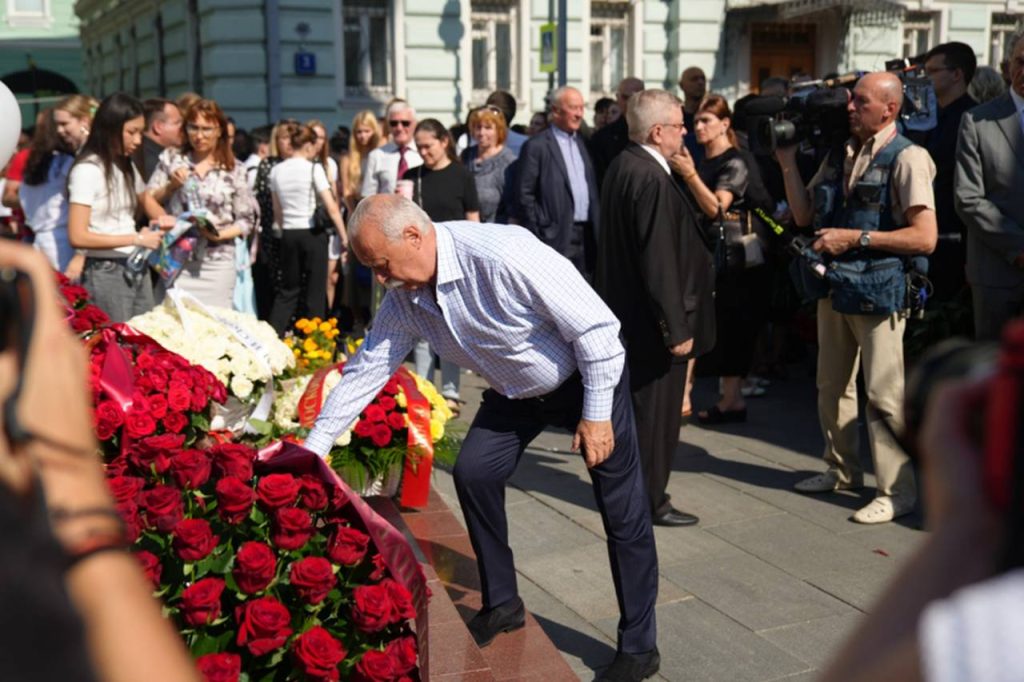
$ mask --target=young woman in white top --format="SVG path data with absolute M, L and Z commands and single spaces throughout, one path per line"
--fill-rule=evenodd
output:
M 337 162 L 330 156 L 327 141 L 327 134 L 325 125 L 320 120 L 312 119 L 305 124 L 313 131 L 316 137 L 313 161 L 324 168 L 334 200 L 339 203 L 339 170 Z M 328 266 L 326 285 L 327 311 L 332 311 L 334 304 L 334 296 L 338 281 L 338 267 L 342 254 L 340 238 L 337 233 L 332 233 L 329 240 L 328 257 Z
M 138 245 L 155 250 L 160 244 L 163 230 L 173 226 L 173 219 L 154 212 L 149 218 L 158 219 L 159 228 L 136 231 L 135 213 L 145 186 L 130 156 L 141 143 L 144 120 L 142 105 L 137 99 L 122 93 L 115 93 L 104 100 L 97 110 L 89 137 L 70 172 L 68 184 L 69 203 L 68 232 L 72 247 L 86 251 L 82 282 L 96 304 L 116 322 L 122 322 L 153 307 L 152 282 L 148 276 L 130 277 L 125 265 L 128 257 Z
M 363 110 L 356 114 L 352 121 L 348 155 L 341 162 L 341 183 L 343 200 L 350 214 L 354 209 L 361 198 L 361 185 L 366 170 L 369 153 L 381 146 L 384 139 L 376 114 L 371 110 Z M 351 310 L 354 323 L 364 325 L 368 322 L 371 294 L 371 272 L 354 259 L 350 259 L 345 277 L 344 296 L 344 305 Z
M 314 226 L 313 220 L 318 198 L 323 204 L 345 251 L 348 246 L 344 224 L 328 178 L 322 166 L 314 162 L 317 138 L 311 128 L 303 125 L 298 127 L 290 139 L 294 155 L 274 167 L 270 176 L 275 224 L 280 226 L 282 233 L 279 258 L 280 286 L 271 311 L 270 322 L 282 336 L 299 312 L 304 273 L 308 275 L 301 312 L 311 317 L 324 317 L 326 312 L 326 291 L 329 232 L 322 226 Z
M 18 189 L 19 200 L 26 217 L 26 223 L 33 231 L 35 248 L 46 256 L 52 267 L 64 273 L 74 255 L 67 234 L 67 219 L 68 205 L 66 193 L 68 173 L 75 158 L 67 152 L 56 132 L 51 110 L 47 110 L 36 127 L 23 178 Z
M 185 142 L 181 149 L 168 148 L 162 153 L 148 184 L 145 199 L 147 212 L 155 212 L 162 203 L 174 216 L 189 210 L 204 209 L 217 233 L 203 231 L 201 237 L 206 243 L 199 258 L 188 261 L 172 287 L 186 291 L 207 305 L 232 309 L 237 275 L 235 237 L 248 236 L 258 219 L 256 203 L 248 185 L 244 166 L 235 159 L 227 138 L 227 117 L 214 100 L 202 99 L 193 104 L 185 116 Z M 187 186 L 194 184 L 199 206 L 189 206 Z

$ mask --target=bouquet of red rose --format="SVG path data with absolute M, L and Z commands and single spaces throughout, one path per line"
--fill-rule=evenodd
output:
M 309 467 L 284 471 L 257 462 L 255 449 L 227 442 L 204 450 L 168 448 L 159 451 L 167 466 L 146 459 L 118 458 L 109 468 L 109 483 L 142 565 L 209 682 L 240 681 L 243 670 L 249 680 L 360 680 L 380 682 L 417 680 L 417 644 L 408 624 L 416 615 L 410 591 L 392 577 L 354 507 L 361 503 Z
M 78 334 L 86 336 L 109 324 L 110 320 L 104 311 L 90 302 L 88 291 L 83 287 L 73 283 L 62 273 L 55 272 L 58 282 L 58 289 L 64 299 L 68 324 Z
M 191 444 L 209 431 L 209 414 L 213 402 L 224 403 L 228 392 L 212 373 L 163 348 L 150 338 L 123 325 L 112 325 L 93 335 L 87 343 L 90 353 L 90 375 L 93 398 L 95 431 L 108 459 L 126 457 L 135 461 L 144 460 L 166 469 L 166 451 Z

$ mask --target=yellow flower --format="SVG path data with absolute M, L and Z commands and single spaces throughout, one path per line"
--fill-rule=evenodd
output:
M 318 345 L 315 340 L 311 338 L 307 338 L 303 344 L 303 348 L 308 354 L 318 349 Z
M 292 350 L 294 355 L 297 357 L 301 356 L 302 352 L 299 348 L 293 348 Z
M 395 397 L 396 402 L 401 408 L 406 409 L 407 407 L 407 399 L 405 395 L 404 391 L 400 391 Z
M 431 438 L 434 443 L 438 442 L 444 435 L 445 430 L 443 422 L 431 418 L 430 425 L 430 432 Z
M 310 324 L 315 327 L 320 325 L 322 321 L 319 317 L 315 317 L 310 320 Z
M 326 322 L 322 322 L 318 327 L 319 331 L 326 333 L 330 332 L 332 327 L 331 327 L 330 323 Z

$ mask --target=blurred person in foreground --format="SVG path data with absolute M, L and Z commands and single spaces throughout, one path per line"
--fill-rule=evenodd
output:
M 15 342 L 0 352 L 0 401 L 13 400 L 16 417 L 29 436 L 13 439 L 14 425 L 2 421 L 11 413 L 0 416 L 0 601 L 0 679 L 42 682 L 108 681 L 198 682 L 199 676 L 183 643 L 153 597 L 151 584 L 132 553 L 105 478 L 93 431 L 88 396 L 88 376 L 85 350 L 63 322 L 53 272 L 43 256 L 24 246 L 0 240 L 0 271 L 11 269 L 27 274 L 32 285 L 22 290 L 33 309 L 34 321 L 25 358 L 19 361 Z M 2 332 L 12 342 L 25 323 L 24 318 L 6 323 Z M 60 396 L 60 419 L 54 419 L 54 396 Z
M 984 104 L 1006 93 L 1007 87 L 1005 82 L 999 72 L 990 66 L 979 66 L 968 88 L 968 93 L 978 104 Z
M 648 678 L 659 670 L 655 616 L 658 581 L 654 537 L 645 499 L 627 371 L 616 318 L 570 262 L 522 228 L 457 221 L 433 223 L 420 207 L 399 195 L 364 198 L 349 223 L 354 252 L 388 291 L 363 344 L 347 365 L 342 381 L 331 392 L 304 446 L 323 457 L 404 360 L 419 338 L 425 338 L 444 357 L 483 376 L 490 385 L 463 445 L 452 475 L 476 555 L 482 588 L 482 609 L 467 624 L 475 642 L 483 648 L 500 634 L 525 626 L 525 610 L 518 588 L 505 508 L 505 487 L 529 443 L 548 426 L 573 432 L 573 450 L 582 450 L 605 528 L 611 568 L 620 613 L 616 658 L 598 680 L 630 682 Z
M 986 409 L 993 409 L 994 382 L 991 377 L 940 381 L 926 402 L 923 427 L 915 443 L 920 456 L 926 512 L 932 532 L 899 571 L 821 677 L 822 682 L 1009 682 L 1024 679 L 1024 639 L 1021 634 L 1024 609 L 1024 569 L 1020 565 L 1020 489 L 1013 491 L 1009 513 L 997 511 L 989 481 L 984 480 L 982 460 L 987 457 L 976 427 Z M 1019 472 L 1022 431 L 1017 427 L 1013 456 Z M 1006 415 L 1021 423 L 1020 403 L 1015 414 Z
M 819 493 L 862 488 L 863 472 L 859 451 L 856 375 L 859 366 L 863 370 L 867 399 L 874 408 L 865 416 L 877 483 L 876 498 L 852 515 L 852 521 L 867 524 L 884 523 L 913 511 L 918 496 L 911 461 L 890 434 L 901 429 L 904 395 L 903 335 L 906 324 L 906 275 L 911 257 L 933 252 L 937 239 L 933 189 L 934 165 L 926 151 L 898 134 L 895 126 L 902 104 L 902 84 L 896 75 L 880 71 L 860 77 L 847 108 L 852 136 L 841 150 L 832 150 L 806 188 L 796 163 L 797 146 L 781 147 L 775 153 L 784 174 L 786 194 L 797 226 L 815 226 L 814 252 L 822 255 L 825 278 L 817 279 L 806 256 L 797 265 L 805 283 L 804 298 L 817 298 L 817 327 L 820 347 L 817 364 L 818 412 L 825 443 L 826 471 L 796 483 L 798 492 Z

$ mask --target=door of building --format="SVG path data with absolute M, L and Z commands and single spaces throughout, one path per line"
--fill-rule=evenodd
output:
M 751 85 L 759 91 L 762 82 L 769 77 L 780 77 L 788 80 L 799 74 L 806 74 L 817 77 L 815 69 L 815 26 L 811 24 L 767 23 L 752 23 L 751 28 Z

